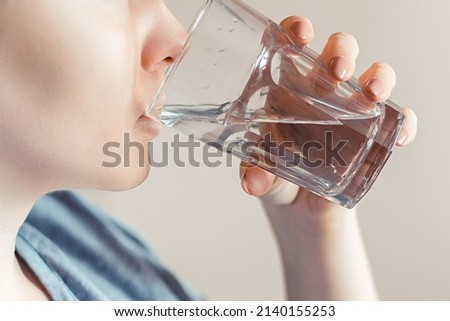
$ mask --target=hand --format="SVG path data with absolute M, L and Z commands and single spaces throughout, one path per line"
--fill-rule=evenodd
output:
M 251 166 L 242 162 L 240 172 L 242 188 L 248 194 L 259 197 L 267 204 L 271 205 L 292 206 L 296 208 L 301 208 L 304 212 L 317 215 L 335 210 L 345 210 L 338 205 L 324 199 L 278 177 L 258 167 Z M 328 68 L 329 75 L 337 81 L 346 81 L 353 75 L 359 50 L 357 43 L 354 37 L 346 33 L 335 33 L 330 37 L 319 58 Z M 370 100 L 376 102 L 386 101 L 395 85 L 396 79 L 395 72 L 388 64 L 378 62 L 369 67 L 359 78 L 364 95 Z M 306 46 L 312 41 L 314 34 L 312 26 L 308 19 L 301 17 L 293 16 L 284 20 L 281 25 L 286 31 L 291 40 L 299 46 Z M 408 145 L 414 138 L 416 134 L 417 120 L 413 111 L 408 108 L 403 108 L 403 112 L 406 116 L 406 121 L 397 143 L 398 147 Z

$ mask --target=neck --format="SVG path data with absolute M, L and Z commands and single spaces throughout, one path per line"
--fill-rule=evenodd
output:
M 0 256 L 3 260 L 0 260 L 0 267 L 7 256 L 13 256 L 15 248 L 15 239 L 20 227 L 24 221 L 34 202 L 33 198 L 29 200 L 8 199 L 0 196 L 1 203 L 0 206 Z
M 37 185 L 32 182 L 28 179 L 21 179 L 20 175 L 13 175 L 11 171 L 5 171 L 0 167 L 0 205 L 0 298 L 12 299 L 31 298 L 28 294 L 37 292 L 28 278 L 23 272 L 15 254 L 15 248 L 16 236 L 20 228 L 27 216 L 35 201 L 39 195 Z

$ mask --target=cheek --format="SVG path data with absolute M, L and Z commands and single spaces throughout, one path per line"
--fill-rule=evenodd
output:
M 98 12 L 82 12 L 80 6 L 70 5 L 77 2 L 52 2 L 47 6 L 48 1 L 44 1 L 39 5 L 31 8 L 36 15 L 20 17 L 23 21 L 16 22 L 19 27 L 14 29 L 7 44 L 11 48 L 9 54 L 11 63 L 14 67 L 12 73 L 20 86 L 22 93 L 27 95 L 34 104 L 33 108 L 41 115 L 47 113 L 63 115 L 65 113 L 68 119 L 85 119 L 100 114 L 104 117 L 112 113 L 123 121 L 128 109 L 134 98 L 134 83 L 139 55 L 126 20 L 115 20 L 107 16 L 99 16 Z M 95 11 L 95 6 L 85 6 L 90 7 Z M 52 11 L 60 11 L 59 15 Z
M 51 113 L 58 116 L 58 123 L 65 127 L 69 126 L 80 133 L 79 138 L 83 137 L 87 148 L 96 148 L 108 141 L 120 139 L 123 133 L 132 129 L 137 118 L 137 109 L 134 89 L 138 63 L 138 54 L 132 37 L 126 33 L 127 28 L 108 26 L 107 30 L 98 29 L 94 32 L 81 28 L 76 30 L 79 34 L 75 36 L 79 41 L 76 53 L 71 54 L 74 47 L 70 44 L 60 50 L 60 57 L 67 57 L 60 62 L 62 69 L 57 72 L 57 77 L 50 77 L 49 83 L 60 77 L 59 83 L 48 85 L 54 89 L 53 103 L 46 106 L 44 113 Z
M 72 109 L 68 111 L 74 116 L 73 112 L 79 113 L 79 120 L 89 117 L 99 120 L 105 120 L 114 121 L 118 124 L 130 125 L 133 104 L 135 99 L 134 94 L 136 67 L 136 53 L 133 45 L 125 34 L 114 34 L 93 36 L 86 40 L 86 47 L 78 52 L 70 61 L 64 62 L 63 80 L 57 91 L 59 103 L 56 108 L 65 104 Z
M 71 168 L 71 173 L 83 178 L 78 187 L 84 187 L 106 189 L 128 189 L 141 183 L 147 176 L 149 169 L 147 157 L 147 148 L 145 136 L 137 128 L 136 123 L 144 107 L 139 100 L 136 91 L 139 86 L 138 81 L 139 55 L 133 42 L 133 38 L 120 33 L 110 33 L 97 38 L 92 35 L 88 38 L 89 44 L 84 52 L 79 52 L 66 69 L 64 85 L 60 92 L 60 98 L 61 104 L 55 104 L 53 110 L 47 109 L 44 113 L 51 111 L 55 132 L 63 133 L 54 146 L 60 146 L 59 155 L 65 155 L 64 168 Z M 122 160 L 118 167 L 110 168 L 103 166 L 104 161 L 111 161 L 111 157 L 106 157 L 104 147 L 107 143 L 119 143 L 121 147 L 116 151 Z M 139 149 L 135 147 L 125 146 L 125 133 L 130 133 L 130 141 L 138 143 L 143 147 L 142 153 L 138 153 Z M 129 148 L 128 154 L 124 152 L 124 148 Z M 124 164 L 126 156 L 128 163 Z
M 94 29 L 91 22 L 85 23 L 89 13 L 67 12 L 55 21 L 46 17 L 38 19 L 45 14 L 30 10 L 36 14 L 33 18 L 24 16 L 22 21 L 16 21 L 20 26 L 15 34 L 11 35 L 10 43 L 6 42 L 11 49 L 8 56 L 9 74 L 1 79 L 8 79 L 7 86 L 2 86 L 1 90 L 8 91 L 15 108 L 2 110 L 2 118 L 11 120 L 16 124 L 1 131 L 22 147 L 16 149 L 18 155 L 29 155 L 26 162 L 40 164 L 42 170 L 73 181 L 82 178 L 94 180 L 88 185 L 105 188 L 119 181 L 120 188 L 140 182 L 148 171 L 148 166 L 135 168 L 140 159 L 132 157 L 130 169 L 106 169 L 101 165 L 105 158 L 102 147 L 109 142 L 124 142 L 124 133 L 136 131 L 136 122 L 141 109 L 145 108 L 137 95 L 136 88 L 141 88 L 140 73 L 140 51 L 135 39 L 125 21 L 111 21 L 97 15 Z M 144 144 L 145 138 L 136 133 L 131 138 Z M 50 1 L 57 11 L 62 8 L 56 8 L 60 2 Z
M 121 141 L 124 132 L 130 131 L 137 120 L 133 93 L 135 73 L 134 53 L 130 51 L 131 46 L 121 37 L 107 36 L 100 40 L 93 37 L 84 50 L 68 61 L 64 62 L 64 71 L 59 74 L 60 82 L 49 88 L 56 88 L 53 92 L 52 101 L 48 104 L 39 104 L 44 109 L 40 111 L 41 116 L 46 114 L 54 133 L 58 133 L 60 138 L 55 142 L 55 146 L 60 146 L 63 155 L 70 154 L 72 159 L 80 162 L 76 166 L 90 165 L 93 160 L 97 163 L 102 155 L 102 147 L 105 143 L 113 141 Z M 50 77 L 49 82 L 54 81 L 55 77 Z

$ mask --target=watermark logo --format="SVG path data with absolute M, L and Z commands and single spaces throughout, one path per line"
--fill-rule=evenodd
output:
M 308 140 L 301 143 L 290 141 L 281 141 L 274 139 L 270 133 L 264 135 L 260 141 L 237 140 L 229 142 L 210 141 L 201 143 L 195 139 L 193 134 L 187 136 L 176 133 L 172 142 L 165 141 L 160 143 L 150 142 L 145 146 L 139 142 L 131 141 L 129 133 L 125 133 L 122 142 L 108 142 L 103 145 L 103 153 L 106 159 L 101 163 L 104 168 L 131 167 L 131 153 L 138 153 L 139 167 L 144 167 L 146 161 L 156 168 L 166 167 L 172 164 L 181 167 L 197 167 L 204 166 L 214 168 L 222 166 L 232 167 L 236 159 L 230 155 L 235 154 L 239 158 L 254 165 L 264 162 L 266 166 L 301 167 L 306 168 L 333 167 L 347 167 L 348 165 L 343 155 L 349 140 L 340 140 L 334 141 L 332 131 L 326 131 L 320 140 Z

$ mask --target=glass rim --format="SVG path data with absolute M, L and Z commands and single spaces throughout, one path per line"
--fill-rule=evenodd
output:
M 151 110 L 153 109 L 159 98 L 164 91 L 173 75 L 175 71 L 183 59 L 183 58 L 188 51 L 193 38 L 200 25 L 203 18 L 206 13 L 214 0 L 204 0 L 204 1 L 192 22 L 189 27 L 187 32 L 188 36 L 184 44 L 178 54 L 174 62 L 169 66 L 167 68 L 165 72 L 165 76 L 163 81 L 159 88 L 156 92 L 152 101 L 147 109 L 147 114 L 150 114 Z M 237 0 L 230 0 L 235 1 Z M 236 1 L 242 1 L 238 0 Z

